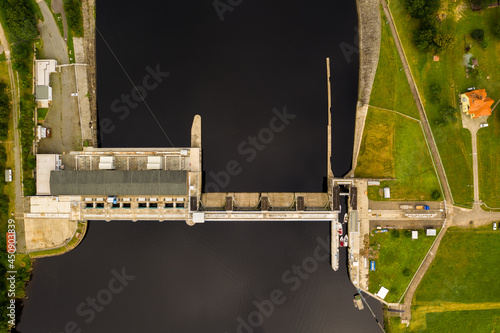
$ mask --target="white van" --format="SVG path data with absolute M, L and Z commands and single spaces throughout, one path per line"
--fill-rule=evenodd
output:
M 493 222 L 493 230 L 497 230 L 497 223 L 495 222 Z

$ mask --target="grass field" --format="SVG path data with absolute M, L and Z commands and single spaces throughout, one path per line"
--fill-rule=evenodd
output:
M 463 0 L 455 2 L 443 1 L 442 12 L 446 14 L 446 18 L 441 23 L 440 27 L 443 32 L 455 35 L 455 45 L 444 53 L 440 54 L 440 62 L 433 62 L 431 53 L 422 53 L 415 48 L 411 39 L 412 33 L 419 25 L 418 21 L 409 17 L 404 6 L 404 0 L 391 0 L 390 5 L 396 25 L 421 96 L 433 131 L 448 178 L 455 202 L 464 205 L 470 206 L 473 199 L 473 189 L 468 185 L 472 184 L 472 170 L 470 154 L 470 135 L 467 131 L 462 129 L 461 121 L 440 128 L 434 127 L 434 122 L 438 117 L 441 109 L 449 105 L 458 108 L 458 94 L 464 91 L 469 87 L 485 88 L 491 97 L 496 101 L 500 96 L 500 80 L 496 73 L 500 72 L 500 63 L 497 58 L 500 53 L 500 41 L 492 35 L 491 30 L 492 24 L 500 19 L 500 8 L 489 9 L 484 11 L 472 12 Z M 490 44 L 485 50 L 474 41 L 469 52 L 479 61 L 479 65 L 485 74 L 483 78 L 466 77 L 464 62 L 465 46 L 471 41 L 470 34 L 474 29 L 483 28 Z M 443 87 L 442 102 L 438 104 L 433 104 L 429 102 L 431 95 L 429 86 L 434 83 L 438 83 Z
M 412 320 L 408 329 L 398 323 L 399 319 L 389 319 L 390 328 L 388 332 L 495 332 L 500 331 L 500 284 L 498 278 L 500 271 L 500 257 L 496 249 L 500 248 L 500 231 L 493 231 L 490 225 L 477 229 L 469 229 L 449 228 L 442 241 L 435 259 L 417 290 L 412 308 Z
M 403 67 L 392 36 L 389 26 L 385 23 L 387 20 L 382 12 L 382 28 L 380 56 L 375 79 L 370 101 L 370 105 L 397 111 L 419 119 L 418 109 L 415 104 L 405 73 L 402 69 Z
M 390 290 L 385 300 L 388 302 L 398 302 L 408 285 L 435 238 L 425 236 L 424 230 L 418 230 L 420 237 L 416 240 L 412 240 L 410 230 L 398 230 L 394 229 L 387 233 L 374 233 L 370 235 L 370 255 L 376 263 L 376 271 L 370 271 L 369 282 L 369 291 L 376 294 L 382 285 Z
M 405 325 L 400 324 L 400 319 L 397 317 L 390 318 L 386 332 L 391 333 L 416 332 L 443 333 L 447 332 L 452 333 L 473 333 L 496 332 L 500 332 L 500 312 L 497 308 L 492 310 L 458 311 L 442 312 L 422 314 L 425 321 L 417 328 L 412 328 L 412 324 L 408 329 Z
M 489 207 L 496 208 L 500 208 L 500 183 L 498 176 L 500 173 L 500 109 L 498 106 L 497 108 L 488 119 L 489 126 L 479 130 L 477 134 L 478 146 L 479 181 L 480 189 L 480 197 Z
M 390 187 L 392 199 L 405 200 L 432 200 L 432 193 L 439 190 L 439 185 L 419 122 L 392 112 L 371 107 L 368 112 L 355 175 L 359 177 L 382 178 L 396 178 L 396 181 L 387 181 L 380 185 Z M 369 186 L 369 197 L 373 200 L 380 200 L 379 187 Z
M 38 108 L 37 111 L 37 119 L 39 122 L 45 120 L 45 118 L 47 114 L 49 109 L 47 108 Z

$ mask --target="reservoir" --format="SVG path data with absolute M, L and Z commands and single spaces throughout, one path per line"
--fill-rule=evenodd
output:
M 310 191 L 323 192 L 326 174 L 327 78 L 325 58 L 330 56 L 332 68 L 332 165 L 335 176 L 341 176 L 350 170 L 358 79 L 357 18 L 355 2 L 309 1 L 171 1 L 139 3 L 126 0 L 121 2 L 97 1 L 97 88 L 101 147 L 152 147 L 189 146 L 191 121 L 196 113 L 202 116 L 203 164 L 206 191 Z M 228 332 L 254 333 L 261 332 L 381 332 L 368 307 L 359 312 L 353 305 L 354 289 L 347 274 L 345 249 L 341 249 L 341 267 L 336 273 L 331 269 L 329 256 L 322 244 L 329 244 L 330 224 L 326 222 L 215 222 L 189 227 L 183 222 L 115 222 L 91 221 L 82 245 L 62 256 L 37 260 L 18 329 L 24 332 L 65 332 L 68 326 L 80 328 L 84 332 Z M 220 176 L 229 161 L 235 160 L 242 167 L 241 173 L 228 179 Z M 368 298 L 371 308 L 382 322 L 382 307 Z M 258 135 L 264 131 L 271 128 L 272 136 Z

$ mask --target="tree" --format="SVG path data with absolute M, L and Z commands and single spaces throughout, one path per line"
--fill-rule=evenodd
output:
M 393 229 L 390 231 L 390 235 L 394 238 L 399 238 L 400 234 L 399 230 L 395 229 Z
M 481 41 L 484 39 L 484 30 L 482 29 L 476 29 L 471 33 L 471 37 L 476 40 Z
M 417 30 L 413 38 L 414 43 L 419 50 L 422 51 L 429 51 L 433 45 L 433 41 L 435 33 L 432 29 L 420 28 L 422 29 Z
M 436 12 L 439 8 L 441 4 L 439 0 L 406 0 L 405 3 L 406 8 L 412 17 L 417 18 L 422 18 L 430 16 Z
M 410 269 L 406 267 L 407 268 L 404 268 L 402 272 L 404 276 L 408 277 L 409 276 L 411 275 L 411 271 Z
M 454 38 L 451 35 L 447 34 L 436 34 L 434 37 L 433 41 L 437 52 L 443 51 L 447 49 L 452 46 L 454 42 Z

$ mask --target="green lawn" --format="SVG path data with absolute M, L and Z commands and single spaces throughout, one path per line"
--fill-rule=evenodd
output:
M 399 324 L 399 318 L 389 318 L 388 323 L 388 332 L 488 332 L 500 332 L 500 284 L 498 280 L 500 273 L 500 257 L 497 250 L 500 246 L 500 231 L 493 231 L 490 225 L 476 229 L 449 228 L 442 241 L 434 261 L 418 287 L 412 308 L 412 320 L 409 327 Z M 476 308 L 478 310 L 462 311 L 453 311 L 453 307 L 447 308 L 446 302 L 450 302 Z M 443 312 L 426 312 L 426 306 L 438 306 Z M 496 309 L 483 309 L 489 303 L 496 303 Z
M 500 183 L 498 176 L 500 173 L 500 109 L 498 106 L 497 108 L 488 119 L 489 126 L 479 130 L 477 135 L 478 143 L 478 156 L 479 172 L 480 197 L 489 207 L 496 208 L 500 208 Z
M 415 104 L 405 73 L 402 69 L 403 67 L 392 36 L 389 26 L 385 23 L 387 20 L 382 12 L 382 28 L 380 56 L 375 79 L 370 101 L 370 105 L 397 111 L 419 119 L 418 109 Z
M 47 114 L 49 109 L 47 108 L 38 108 L 37 111 L 37 119 L 38 121 L 42 121 L 45 120 Z
M 394 178 L 398 180 L 382 182 L 382 187 L 390 186 L 392 199 L 403 200 L 432 200 L 432 193 L 439 190 L 439 184 L 419 122 L 389 111 L 369 107 L 355 175 L 359 177 L 378 178 Z M 379 193 L 379 187 L 369 186 L 369 198 L 373 200 L 381 200 Z
M 369 291 L 376 294 L 382 285 L 390 290 L 385 300 L 388 302 L 398 302 L 411 280 L 435 238 L 425 236 L 424 230 L 418 230 L 420 237 L 416 240 L 412 240 L 410 230 L 398 230 L 394 229 L 386 233 L 371 233 L 370 238 L 370 257 L 375 257 L 376 267 L 376 271 L 370 271 L 369 280 Z
M 400 324 L 400 317 L 393 317 L 389 319 L 386 329 L 388 333 L 418 332 L 439 333 L 443 333 L 447 332 L 454 333 L 471 333 L 500 332 L 500 310 L 478 310 L 476 311 L 455 311 L 435 313 L 426 313 L 425 318 L 426 322 L 424 326 L 419 329 L 413 330 L 411 324 L 408 329 L 405 324 Z
M 493 231 L 491 225 L 478 229 L 467 229 L 449 228 L 440 245 L 436 258 L 421 283 L 416 293 L 416 302 L 427 301 L 443 301 L 472 303 L 477 302 L 500 302 L 500 283 L 494 283 L 500 275 L 500 256 L 498 252 L 500 248 L 500 231 Z
M 455 202 L 464 205 L 470 206 L 473 199 L 473 188 L 467 185 L 472 184 L 472 161 L 470 155 L 470 134 L 462 129 L 461 121 L 439 128 L 433 125 L 443 107 L 450 105 L 458 108 L 458 94 L 465 91 L 467 87 L 485 88 L 491 97 L 496 101 L 500 96 L 500 80 L 496 74 L 500 71 L 500 63 L 497 58 L 500 53 L 500 40 L 496 39 L 491 32 L 492 23 L 500 19 L 500 7 L 478 12 L 473 12 L 466 6 L 462 10 L 458 10 L 464 0 L 455 2 L 443 1 L 443 11 L 447 15 L 440 25 L 442 30 L 455 36 L 455 45 L 444 53 L 440 54 L 440 62 L 434 62 L 431 53 L 422 53 L 415 48 L 411 39 L 412 33 L 419 24 L 417 20 L 410 18 L 404 6 L 405 0 L 391 0 L 390 6 L 411 68 L 425 106 L 448 178 Z M 483 28 L 490 44 L 484 51 L 477 43 L 473 42 L 470 52 L 479 62 L 480 68 L 486 73 L 482 79 L 466 77 L 463 62 L 465 51 L 466 41 L 470 40 L 469 35 L 474 29 Z M 441 104 L 430 104 L 430 86 L 434 83 L 439 83 L 443 88 Z

